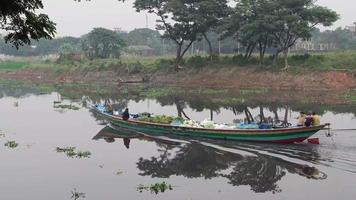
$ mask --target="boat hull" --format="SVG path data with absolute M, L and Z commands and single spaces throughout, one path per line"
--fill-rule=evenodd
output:
M 291 128 L 277 129 L 259 130 L 261 129 L 253 130 L 249 130 L 235 129 L 231 130 L 195 128 L 189 127 L 175 126 L 159 124 L 144 122 L 133 120 L 128 120 L 126 121 L 119 117 L 110 115 L 99 111 L 94 108 L 97 112 L 103 116 L 107 121 L 116 126 L 140 132 L 147 134 L 156 135 L 173 135 L 193 137 L 200 137 L 213 139 L 232 140 L 245 141 L 260 142 L 283 143 L 289 143 L 302 142 L 304 141 L 325 127 L 327 124 L 319 126 L 309 127 Z

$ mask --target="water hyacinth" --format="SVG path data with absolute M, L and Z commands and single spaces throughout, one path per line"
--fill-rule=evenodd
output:
M 14 148 L 18 147 L 19 144 L 15 141 L 9 141 L 7 142 L 3 145 L 9 148 Z
M 137 192 L 138 190 L 141 194 L 144 191 L 151 191 L 149 192 L 157 194 L 159 193 L 163 193 L 167 190 L 173 190 L 173 186 L 170 184 L 165 183 L 167 182 L 161 182 L 163 183 L 158 183 L 152 184 L 149 186 L 141 184 L 140 183 L 137 187 Z
M 75 151 L 76 149 L 76 147 L 66 147 L 62 148 L 60 147 L 56 147 L 56 152 L 61 153 L 65 153 L 67 157 L 74 158 L 90 158 L 91 154 L 91 152 L 87 151 L 81 151 L 79 150 Z

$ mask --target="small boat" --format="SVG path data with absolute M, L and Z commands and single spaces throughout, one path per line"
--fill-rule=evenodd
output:
M 201 128 L 177 126 L 140 121 L 134 119 L 124 120 L 119 116 L 112 115 L 102 111 L 95 106 L 91 106 L 91 109 L 113 125 L 127 129 L 147 134 L 156 135 L 171 135 L 195 137 L 200 137 L 213 139 L 232 140 L 256 142 L 283 143 L 299 143 L 306 140 L 319 131 L 330 125 L 331 124 L 324 124 L 319 126 L 303 127 L 274 128 L 272 129 L 215 129 Z

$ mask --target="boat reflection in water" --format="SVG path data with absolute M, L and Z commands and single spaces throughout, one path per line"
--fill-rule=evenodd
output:
M 129 141 L 133 139 L 144 140 L 148 142 L 155 142 L 159 149 L 159 156 L 147 158 L 140 157 L 137 163 L 137 168 L 141 171 L 138 175 L 145 176 L 149 176 L 153 178 L 168 178 L 171 176 L 183 176 L 189 178 L 202 178 L 209 179 L 219 177 L 225 177 L 230 185 L 237 186 L 249 185 L 255 193 L 276 192 L 282 192 L 277 183 L 288 173 L 295 174 L 311 179 L 322 180 L 327 178 L 327 175 L 311 165 L 311 163 L 316 162 L 320 159 L 315 147 L 308 145 L 286 145 L 251 143 L 231 141 L 199 140 L 189 140 L 176 137 L 172 138 L 155 136 L 154 137 L 124 129 L 115 127 L 105 126 L 93 139 L 103 139 L 109 142 L 113 142 L 119 138 L 123 139 L 125 147 L 129 148 Z

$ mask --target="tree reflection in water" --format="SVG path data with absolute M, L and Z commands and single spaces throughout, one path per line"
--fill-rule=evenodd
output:
M 104 127 L 93 139 L 104 139 L 109 137 L 116 138 L 123 138 L 138 139 L 156 143 L 158 147 L 159 156 L 148 158 L 140 157 L 137 163 L 137 168 L 141 171 L 138 175 L 145 176 L 150 176 L 153 178 L 168 178 L 172 176 L 183 176 L 189 178 L 201 178 L 210 179 L 220 177 L 228 178 L 228 183 L 234 186 L 239 186 L 246 185 L 250 186 L 251 190 L 257 193 L 274 192 L 282 192 L 277 183 L 288 173 L 297 174 L 306 178 L 319 179 L 326 179 L 327 175 L 319 171 L 317 168 L 285 160 L 280 157 L 287 156 L 301 162 L 317 160 L 319 156 L 316 150 L 309 146 L 304 145 L 289 145 L 265 144 L 245 143 L 229 141 L 220 141 L 204 140 L 204 142 L 198 141 L 185 141 L 181 143 L 176 141 L 167 140 L 160 137 L 154 137 L 143 135 L 128 133 L 127 130 L 115 129 L 108 127 Z M 173 138 L 177 140 L 182 138 Z

